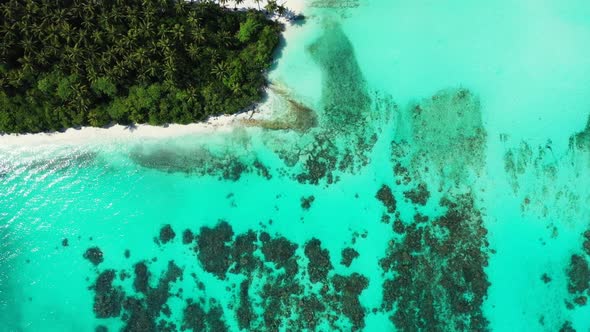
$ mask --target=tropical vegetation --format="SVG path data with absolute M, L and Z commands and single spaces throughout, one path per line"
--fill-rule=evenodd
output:
M 0 133 L 24 133 L 61 130 L 70 127 L 141 123 L 156 125 L 168 123 L 189 123 L 203 120 L 212 115 L 235 113 L 260 99 L 266 82 L 264 72 L 272 64 L 272 55 L 279 42 L 281 26 L 256 10 L 240 11 L 227 9 L 212 1 L 156 0 L 7 0 L 0 3 Z

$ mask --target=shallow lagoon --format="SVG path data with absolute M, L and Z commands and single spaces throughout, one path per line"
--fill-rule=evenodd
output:
M 247 127 L 214 136 L 95 143 L 81 146 L 0 147 L 0 214 L 2 242 L 0 277 L 0 321 L 6 331 L 52 331 L 93 330 L 98 326 L 146 330 L 160 323 L 160 330 L 186 328 L 269 330 L 450 330 L 553 331 L 569 325 L 582 332 L 590 327 L 585 297 L 589 296 L 584 231 L 590 229 L 589 189 L 590 146 L 582 136 L 569 140 L 585 128 L 590 106 L 590 45 L 590 6 L 583 2 L 513 1 L 466 5 L 457 1 L 444 2 L 358 1 L 312 1 L 308 20 L 287 43 L 271 79 L 296 101 L 318 115 L 304 130 L 276 130 Z M 96 265 L 83 257 L 89 248 L 100 247 L 102 261 Z M 168 224 L 176 235 L 169 242 L 170 233 L 162 230 Z M 293 107 L 285 112 L 296 114 L 301 108 Z

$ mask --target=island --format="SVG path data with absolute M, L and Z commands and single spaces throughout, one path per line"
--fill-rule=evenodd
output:
M 185 124 L 202 121 L 213 115 L 237 113 L 262 99 L 267 81 L 265 74 L 273 62 L 273 55 L 279 44 L 282 24 L 270 18 L 270 13 L 282 14 L 286 9 L 273 1 L 264 2 L 261 9 L 235 9 L 243 0 L 213 2 L 208 1 L 162 0 L 44 1 L 2 1 L 0 10 L 0 133 L 32 133 L 56 131 L 84 126 L 103 127 L 115 124 L 140 124 L 161 125 L 171 123 Z

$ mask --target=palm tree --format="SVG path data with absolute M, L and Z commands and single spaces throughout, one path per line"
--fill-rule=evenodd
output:
M 231 82 L 229 87 L 231 91 L 235 94 L 240 94 L 242 91 L 242 87 L 239 83 L 235 82 Z
M 179 41 L 180 41 L 183 39 L 184 35 L 184 26 L 183 26 L 179 24 L 175 24 L 173 28 L 172 26 L 171 33 L 173 37 L 173 38 Z
M 97 29 L 92 32 L 91 40 L 97 45 L 99 45 L 103 43 L 103 36 L 101 31 Z
M 269 14 L 274 15 L 278 8 L 278 6 L 275 0 L 268 0 L 267 5 L 266 3 L 265 9 Z
M 92 1 L 84 1 L 81 6 L 84 14 L 83 17 L 86 18 L 93 19 L 96 12 L 95 3 Z
M 165 60 L 163 68 L 163 73 L 166 83 L 167 81 L 170 85 L 174 82 L 174 78 L 176 70 L 175 67 L 174 62 L 174 58 L 171 56 Z
M 219 79 L 222 79 L 226 77 L 228 72 L 229 67 L 226 62 L 222 61 L 215 64 L 210 72 L 214 75 Z
M 147 51 L 145 48 L 141 47 L 139 47 L 135 52 L 133 55 L 134 58 L 137 62 L 138 63 L 143 66 L 144 65 L 147 58 Z
M 176 13 L 179 15 L 184 15 L 188 9 L 187 4 L 185 1 L 176 1 L 174 6 L 175 8 Z
M 21 42 L 20 44 L 22 47 L 25 54 L 33 51 L 34 43 L 32 38 L 30 37 L 25 37 Z
M 190 29 L 194 29 L 197 28 L 200 22 L 200 18 L 198 18 L 195 11 L 190 11 L 186 20 L 187 24 L 188 24 Z
M 86 30 L 88 31 L 92 30 L 92 29 L 94 25 L 94 21 L 90 19 L 91 18 L 85 16 L 83 19 L 82 23 L 82 27 Z
M 192 30 L 192 35 L 194 39 L 197 43 L 201 43 L 205 41 L 206 40 L 205 29 L 201 28 L 202 27 L 198 27 Z
M 222 30 L 217 33 L 219 40 L 223 46 L 228 47 L 230 47 L 233 43 L 234 39 L 233 37 L 228 31 Z
M 199 59 L 199 56 L 201 51 L 201 47 L 195 44 L 190 44 L 187 48 L 187 52 L 189 56 L 191 59 L 195 60 Z
M 20 58 L 17 61 L 22 64 L 22 69 L 24 73 L 32 73 L 33 71 L 33 63 L 32 59 L 30 55 L 25 54 Z

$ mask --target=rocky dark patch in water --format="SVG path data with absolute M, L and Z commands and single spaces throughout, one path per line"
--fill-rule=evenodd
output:
M 97 318 L 119 317 L 121 310 L 121 303 L 123 299 L 123 293 L 120 289 L 114 288 L 112 284 L 116 275 L 114 270 L 106 270 L 98 275 L 94 288 L 95 294 L 94 299 L 93 310 Z
M 240 285 L 240 291 L 239 295 L 240 303 L 238 308 L 236 312 L 238 323 L 238 328 L 249 330 L 252 324 L 252 320 L 254 319 L 254 315 L 251 303 L 249 297 L 250 281 L 244 280 Z
M 107 327 L 103 325 L 100 325 L 95 328 L 95 332 L 108 332 L 108 328 Z
M 567 289 L 570 297 L 566 302 L 566 306 L 569 310 L 574 308 L 574 304 L 578 306 L 586 306 L 588 301 L 588 296 L 590 296 L 590 267 L 589 256 L 586 249 L 590 244 L 590 230 L 584 232 L 582 235 L 583 244 L 581 250 L 585 253 L 575 254 L 571 255 L 569 264 L 566 269 L 567 285 Z
M 315 330 L 322 317 L 325 316 L 326 306 L 320 301 L 316 295 L 312 295 L 308 297 L 304 297 L 300 302 L 301 306 L 301 311 L 300 316 L 303 323 L 301 326 L 308 328 L 312 330 Z
M 566 321 L 561 327 L 559 331 L 560 332 L 576 332 L 576 331 L 572 326 L 571 322 L 570 321 Z
M 182 330 L 189 329 L 196 331 L 217 331 L 221 332 L 228 331 L 228 327 L 223 319 L 223 310 L 218 305 L 209 305 L 212 307 L 207 311 L 197 303 L 189 302 L 184 310 L 183 319 Z
M 406 228 L 406 227 L 402 221 L 398 218 L 397 217 L 393 224 L 393 231 L 398 234 L 402 234 L 405 232 Z
M 487 264 L 488 255 L 485 249 L 487 245 L 485 230 L 480 212 L 474 206 L 473 198 L 469 195 L 463 195 L 450 199 L 443 199 L 440 205 L 448 210 L 444 215 L 419 227 L 414 223 L 409 224 L 399 240 L 393 240 L 385 258 L 381 259 L 380 264 L 384 272 L 395 272 L 395 277 L 386 279 L 383 285 L 383 311 L 392 312 L 391 319 L 398 329 L 405 330 L 420 329 L 431 330 L 486 330 L 488 323 L 483 315 L 481 306 L 486 295 L 489 283 L 483 269 Z
M 212 306 L 208 312 L 206 316 L 206 321 L 209 331 L 214 331 L 225 332 L 229 330 L 223 318 L 223 309 L 219 306 Z
M 183 318 L 183 322 L 182 329 L 191 329 L 194 331 L 205 331 L 206 329 L 205 319 L 206 313 L 204 309 L 198 304 L 192 302 L 188 303 L 184 310 Z
M 333 269 L 330 259 L 329 251 L 321 248 L 321 241 L 315 238 L 314 238 L 306 243 L 304 250 L 305 255 L 309 261 L 308 266 L 308 270 L 310 281 L 314 283 L 322 281 L 326 281 L 329 271 Z
M 224 180 L 237 181 L 240 179 L 242 174 L 249 171 L 248 167 L 242 162 L 240 160 L 231 158 L 229 162 L 222 169 L 222 176 Z
M 98 318 L 119 317 L 121 312 L 125 312 L 120 318 L 125 322 L 123 331 L 176 331 L 174 323 L 163 320 L 156 322 L 161 315 L 170 317 L 169 309 L 165 304 L 172 295 L 169 291 L 170 285 L 182 277 L 182 270 L 170 260 L 167 269 L 160 278 L 156 287 L 151 287 L 148 281 L 150 273 L 146 264 L 142 262 L 135 264 L 135 278 L 133 284 L 136 292 L 145 294 L 141 297 L 126 294 L 121 287 L 114 287 L 113 284 L 116 274 L 115 270 L 106 270 L 99 274 L 95 286 L 94 312 Z
M 69 242 L 67 238 L 64 238 L 62 241 L 62 245 L 63 247 L 67 247 L 69 244 Z
M 346 248 L 342 250 L 341 255 L 342 256 L 341 260 L 341 264 L 347 267 L 351 267 L 349 266 L 351 265 L 353 260 L 360 256 L 359 255 L 359 254 L 355 249 L 351 248 Z
M 570 147 L 576 148 L 583 151 L 589 151 L 590 149 L 590 117 L 589 115 L 587 122 L 586 127 L 581 131 L 570 138 Z
M 189 229 L 187 229 L 183 231 L 182 238 L 182 243 L 186 245 L 190 244 L 192 243 L 194 239 L 194 235 L 192 231 Z
M 125 326 L 122 330 L 125 332 L 154 331 L 157 331 L 154 317 L 151 317 L 144 304 L 139 300 L 135 298 L 127 298 L 124 303 L 124 308 L 127 313 L 127 317 Z
M 384 184 L 377 192 L 376 194 L 376 198 L 383 203 L 383 204 L 387 209 L 388 213 L 394 213 L 396 210 L 396 200 L 392 192 L 391 188 L 387 185 Z
M 253 167 L 257 170 L 257 174 L 260 176 L 265 178 L 269 180 L 272 179 L 272 175 L 271 175 L 269 170 L 260 160 L 256 159 L 253 163 Z
M 150 260 L 136 262 L 133 266 L 133 294 L 125 294 L 122 288 L 114 286 L 114 282 L 124 282 L 125 278 L 116 281 L 116 271 L 108 270 L 100 274 L 95 285 L 97 318 L 120 317 L 123 323 L 123 331 L 175 331 L 181 329 L 191 329 L 197 331 L 228 331 L 228 326 L 224 320 L 223 309 L 232 311 L 225 317 L 234 317 L 240 329 L 257 331 L 302 330 L 316 330 L 320 325 L 328 326 L 330 330 L 362 330 L 367 310 L 360 303 L 359 296 L 368 285 L 368 280 L 360 274 L 344 275 L 334 274 L 329 251 L 322 247 L 320 240 L 313 238 L 307 241 L 302 250 L 305 258 L 299 253 L 297 244 L 282 236 L 272 236 L 268 233 L 249 230 L 236 235 L 228 222 L 221 221 L 213 227 L 202 227 L 196 235 L 197 243 L 195 249 L 200 263 L 206 272 L 224 280 L 227 274 L 238 274 L 244 277 L 237 285 L 227 285 L 226 290 L 235 303 L 223 308 L 215 298 L 207 296 L 207 285 L 201 282 L 196 273 L 191 273 L 197 284 L 197 299 L 185 297 L 180 289 L 171 294 L 173 285 L 183 278 L 183 270 L 170 261 L 166 270 L 156 279 L 150 268 Z M 167 301 L 172 297 L 177 297 L 186 302 L 181 313 L 175 313 Z M 344 256 L 351 260 L 359 253 L 349 247 Z M 308 292 L 321 282 L 319 293 Z M 183 317 L 181 322 L 172 321 L 179 314 Z M 184 245 L 172 242 L 168 245 Z M 118 274 L 127 273 L 125 269 Z
M 310 208 L 315 199 L 316 198 L 312 195 L 310 196 L 301 198 L 301 205 L 302 209 L 307 210 Z
M 567 268 L 568 288 L 568 292 L 573 295 L 584 296 L 583 294 L 590 288 L 590 268 L 587 260 L 583 257 L 575 254 L 571 256 L 570 261 L 569 267 Z M 580 300 L 583 301 L 585 305 L 585 300 Z
M 88 249 L 87 249 L 83 256 L 86 259 L 90 261 L 93 265 L 97 266 L 104 261 L 103 252 L 97 247 L 92 247 Z
M 586 255 L 590 256 L 590 230 L 588 230 L 583 233 L 583 249 L 586 254 Z
M 298 247 L 297 244 L 293 243 L 284 237 L 277 237 L 263 243 L 262 250 L 266 261 L 273 262 L 278 268 L 288 266 L 290 259 L 294 258 L 295 251 Z
M 163 226 L 160 230 L 159 237 L 159 241 L 163 244 L 165 244 L 171 241 L 175 238 L 176 234 L 172 228 L 170 224 L 168 224 Z
M 409 190 L 404 192 L 404 197 L 409 200 L 414 204 L 422 205 L 422 206 L 426 205 L 427 202 L 430 196 L 430 192 L 429 192 L 425 183 L 419 183 L 416 188 Z
M 365 325 L 364 319 L 366 314 L 365 309 L 360 303 L 359 298 L 358 298 L 362 292 L 368 285 L 369 280 L 365 277 L 357 273 L 353 273 L 352 275 L 348 276 L 337 275 L 332 278 L 332 282 L 339 302 L 338 308 L 341 313 L 350 319 L 353 331 L 361 330 Z
M 334 176 L 332 172 L 336 169 L 338 150 L 332 141 L 325 135 L 316 135 L 316 140 L 308 153 L 307 158 L 302 165 L 304 171 L 296 175 L 296 180 L 301 183 L 307 183 L 316 185 L 320 184 L 320 180 L 326 179 L 326 183 L 330 184 L 334 182 Z
M 400 163 L 398 162 L 394 165 L 393 172 L 396 178 L 396 184 L 400 185 L 401 184 L 408 185 L 411 181 L 409 170 L 404 166 Z M 392 143 L 395 147 L 399 147 L 399 146 L 396 142 Z
M 231 271 L 233 273 L 242 273 L 247 274 L 252 272 L 262 264 L 254 252 L 258 249 L 256 233 L 249 229 L 249 231 L 236 237 L 231 250 L 231 255 L 234 265 Z
M 202 227 L 197 238 L 197 246 L 198 258 L 201 264 L 206 271 L 212 273 L 223 280 L 230 265 L 230 260 L 231 249 L 228 243 L 231 241 L 234 234 L 230 225 L 225 221 L 220 221 L 214 228 Z
M 148 288 L 149 272 L 147 266 L 144 262 L 140 262 L 134 265 L 134 272 L 135 276 L 133 284 L 135 291 L 139 293 L 147 293 Z

